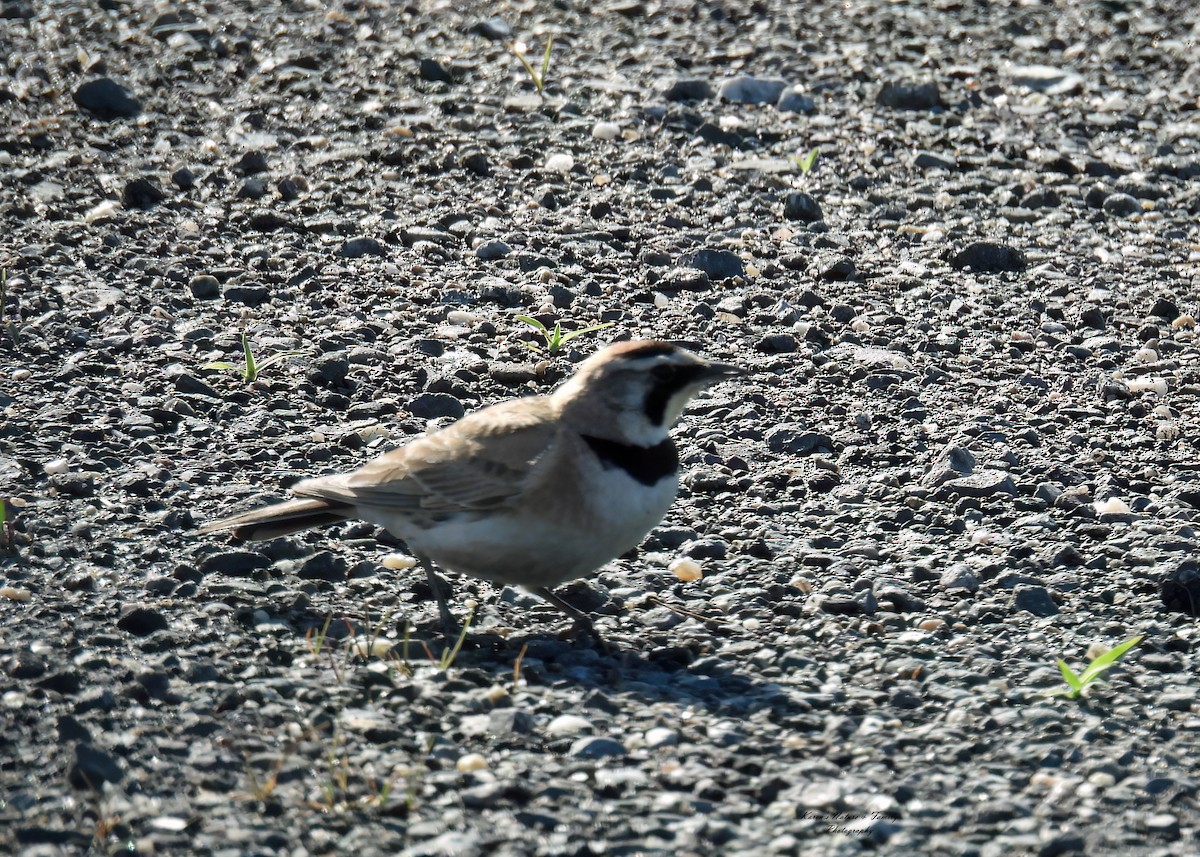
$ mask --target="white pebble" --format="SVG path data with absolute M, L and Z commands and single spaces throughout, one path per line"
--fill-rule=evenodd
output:
M 702 578 L 702 569 L 699 563 L 692 559 L 688 558 L 679 558 L 670 563 L 668 570 L 680 580 L 684 582 L 692 582 Z
M 390 640 L 379 638 L 372 639 L 365 637 L 358 637 L 353 642 L 353 651 L 361 657 L 366 658 L 373 657 L 384 658 L 394 649 L 394 643 Z
M 620 134 L 620 127 L 616 123 L 610 122 L 598 122 L 593 126 L 592 133 L 593 138 L 600 140 L 609 141 L 615 140 Z
M 382 560 L 383 567 L 392 570 L 406 570 L 414 567 L 418 564 L 415 557 L 397 553 L 392 553 L 386 555 Z
M 1094 502 L 1093 506 L 1097 514 L 1104 515 L 1104 514 L 1121 515 L 1129 514 L 1131 510 L 1128 504 L 1118 498 L 1113 497 L 1106 500 L 1099 500 Z
M 488 765 L 487 761 L 481 754 L 475 753 L 469 753 L 459 758 L 456 763 L 457 770 L 461 772 L 471 772 L 487 769 Z
M 571 155 L 564 153 L 556 153 L 548 157 L 545 163 L 545 169 L 552 172 L 567 173 L 571 171 L 575 164 L 575 159 Z
M 564 714 L 556 717 L 546 726 L 546 734 L 553 737 L 558 737 L 578 734 L 585 731 L 591 731 L 593 727 L 589 720 L 580 716 L 571 714 Z
M 1177 328 L 1186 327 L 1196 327 L 1196 320 L 1191 314 L 1183 314 L 1177 318 L 1172 322 L 1172 326 Z
M 452 310 L 447 315 L 447 321 L 451 324 L 456 325 L 471 326 L 479 321 L 480 317 L 474 314 L 465 311 L 457 310 Z
M 1132 393 L 1153 392 L 1159 395 L 1166 395 L 1168 388 L 1165 379 L 1159 378 L 1137 378 L 1133 379 L 1128 379 L 1123 382 Z
M 59 458 L 48 462 L 43 465 L 43 469 L 47 475 L 59 475 L 67 473 L 69 469 L 69 464 L 66 458 Z
M 644 737 L 645 745 L 650 749 L 655 749 L 668 746 L 674 746 L 678 744 L 679 739 L 676 731 L 666 727 L 655 727 L 646 731 Z
M 9 586 L 0 587 L 0 597 L 6 598 L 18 602 L 28 602 L 31 598 L 31 591 L 27 589 Z
M 12 381 L 19 383 L 26 381 L 33 375 L 28 369 L 17 369 L 12 372 L 11 377 Z

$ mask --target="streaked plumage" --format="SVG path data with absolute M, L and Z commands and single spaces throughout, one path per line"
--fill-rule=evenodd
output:
M 613 344 L 584 361 L 572 377 L 550 395 L 511 400 L 478 410 L 446 428 L 426 434 L 347 473 L 306 479 L 291 487 L 297 499 L 235 515 L 202 527 L 202 533 L 229 529 L 236 537 L 262 540 L 349 518 L 368 520 L 404 540 L 428 573 L 444 624 L 454 624 L 430 561 L 451 571 L 503 584 L 518 584 L 538 594 L 586 626 L 586 617 L 553 594 L 549 588 L 589 573 L 637 545 L 665 514 L 678 491 L 677 453 L 668 433 L 690 398 L 705 387 L 742 373 L 737 367 L 706 361 L 686 350 L 657 340 Z

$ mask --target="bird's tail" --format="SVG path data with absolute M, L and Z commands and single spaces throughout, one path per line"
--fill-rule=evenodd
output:
M 249 511 L 210 523 L 198 529 L 199 535 L 229 529 L 236 538 L 247 540 L 265 540 L 348 519 L 354 515 L 354 508 L 348 504 L 322 499 L 296 499 Z

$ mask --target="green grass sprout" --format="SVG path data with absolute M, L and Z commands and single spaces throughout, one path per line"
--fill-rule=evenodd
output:
M 1086 687 L 1097 679 L 1130 650 L 1141 642 L 1143 638 L 1139 636 L 1130 639 L 1093 659 L 1081 674 L 1076 674 L 1064 660 L 1058 658 L 1056 662 L 1068 688 L 1059 690 L 1055 694 L 1071 699 L 1078 699 Z
M 556 322 L 553 330 L 548 329 L 543 323 L 529 316 L 519 315 L 516 319 L 536 329 L 542 335 L 545 345 L 535 342 L 525 342 L 530 347 L 539 351 L 543 346 L 550 355 L 557 355 L 567 343 L 578 337 L 612 326 L 615 322 L 609 322 L 564 332 L 561 328 L 560 323 Z
M 226 361 L 217 361 L 206 364 L 203 368 L 207 370 L 214 370 L 233 371 L 241 374 L 245 383 L 254 383 L 267 368 L 288 358 L 303 355 L 304 351 L 294 350 L 288 350 L 279 352 L 260 361 L 256 359 L 252 351 L 247 334 L 243 332 L 241 336 L 241 343 L 244 354 L 244 365 L 240 366 Z
M 548 36 L 542 59 L 540 70 L 535 69 L 523 52 L 519 50 L 515 42 L 511 41 L 506 43 L 508 48 L 522 64 L 532 81 L 539 96 L 545 99 L 544 90 L 551 59 L 551 54 L 554 40 L 552 36 Z
M 803 174 L 806 175 L 810 173 L 815 166 L 820 154 L 820 147 L 814 147 L 803 155 L 797 156 L 793 159 Z

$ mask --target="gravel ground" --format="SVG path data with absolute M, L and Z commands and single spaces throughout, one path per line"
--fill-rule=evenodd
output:
M 1200 850 L 1196 618 L 1176 610 L 1196 600 L 1200 367 L 1193 314 L 1200 313 L 1200 72 L 1195 5 L 1181 2 L 814 3 L 754 2 L 285 3 L 0 2 L 0 264 L 7 272 L 0 330 L 0 494 L 10 502 L 0 550 L 0 852 L 23 854 L 959 855 L 1184 854 Z M 397 545 L 361 523 L 250 546 L 193 534 L 195 524 L 273 498 L 300 475 L 349 468 L 428 426 L 498 399 L 549 389 L 604 338 L 666 337 L 754 370 L 744 387 L 725 385 L 695 404 L 678 430 L 685 477 L 678 504 L 642 547 L 564 594 L 594 610 L 611 651 L 560 638 L 561 617 L 523 593 L 457 580 L 455 608 L 475 607 L 470 635 L 447 667 L 431 595 L 416 570 L 384 566 Z M 1058 656 L 1080 669 L 1098 649 L 1145 638 L 1080 701 L 1056 697 Z M 570 328 L 613 322 L 547 355 L 519 313 Z M 253 384 L 207 363 L 240 360 L 243 331 L 260 361 L 280 355 Z M 681 556 L 696 561 L 703 577 L 686 583 L 667 570 Z M 547 36 L 554 41 L 543 93 L 534 86 Z

